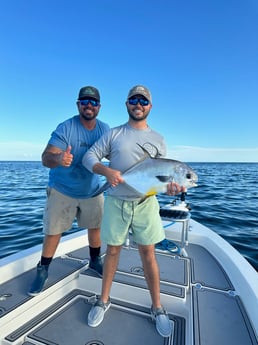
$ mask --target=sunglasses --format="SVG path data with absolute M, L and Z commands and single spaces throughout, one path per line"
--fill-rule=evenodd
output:
M 129 104 L 132 105 L 137 105 L 139 102 L 141 106 L 145 106 L 149 105 L 150 102 L 147 99 L 143 98 L 130 98 L 128 101 Z
M 93 106 L 95 107 L 99 106 L 100 102 L 96 100 L 90 99 L 84 99 L 86 100 L 81 100 L 79 101 L 81 105 L 87 106 L 89 103 Z

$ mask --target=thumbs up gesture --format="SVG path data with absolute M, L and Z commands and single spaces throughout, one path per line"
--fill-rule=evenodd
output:
M 66 150 L 66 151 L 63 152 L 61 156 L 61 165 L 65 167 L 69 167 L 71 164 L 73 160 L 73 154 L 71 152 L 71 148 L 72 150 L 71 146 L 68 146 Z

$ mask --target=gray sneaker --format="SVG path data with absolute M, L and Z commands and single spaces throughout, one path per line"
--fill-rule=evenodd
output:
M 103 271 L 103 264 L 101 256 L 98 256 L 93 259 L 90 259 L 89 268 L 93 270 L 101 277 L 102 277 Z
M 43 289 L 47 281 L 48 277 L 48 271 L 49 265 L 42 265 L 39 263 L 38 262 L 36 276 L 31 286 L 29 292 L 28 290 L 28 295 L 33 296 L 35 296 L 42 292 Z
M 170 321 L 168 316 L 167 313 L 163 307 L 158 308 L 154 309 L 155 308 L 151 307 L 151 315 L 153 320 L 155 320 L 156 324 L 156 328 L 159 334 L 163 337 L 168 337 L 172 334 L 173 330 L 173 323 Z
M 103 321 L 104 317 L 104 315 L 111 305 L 110 299 L 105 303 L 98 298 L 98 299 L 94 305 L 92 307 L 88 315 L 88 325 L 91 327 L 97 327 Z

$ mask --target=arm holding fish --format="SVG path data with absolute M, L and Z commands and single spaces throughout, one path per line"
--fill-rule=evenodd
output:
M 117 170 L 113 169 L 110 168 L 100 163 L 96 163 L 93 167 L 92 170 L 94 173 L 99 174 L 105 176 L 107 180 L 110 184 L 113 187 L 117 186 L 119 183 L 123 183 L 124 181 L 121 175 L 121 172 Z
M 110 146 L 109 144 L 112 138 L 111 130 L 109 133 L 105 133 L 86 153 L 83 158 L 82 163 L 88 170 L 92 172 L 100 175 L 105 176 L 110 185 L 114 187 L 121 183 L 125 182 L 121 176 L 121 171 L 113 169 L 101 163 L 101 160 L 105 157 L 109 157 L 110 153 Z

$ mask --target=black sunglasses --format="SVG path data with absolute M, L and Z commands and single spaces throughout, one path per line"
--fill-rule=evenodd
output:
M 149 105 L 150 102 L 147 99 L 143 98 L 130 98 L 128 101 L 130 105 L 137 105 L 139 102 L 141 106 L 145 106 Z
M 86 100 L 81 100 L 79 101 L 81 105 L 87 106 L 89 103 L 93 106 L 95 107 L 99 106 L 100 102 L 96 100 L 90 99 L 84 99 Z

